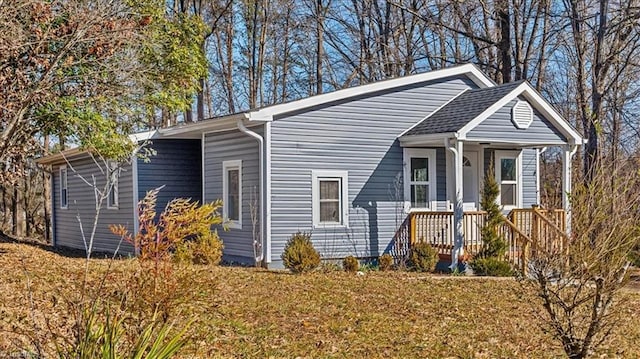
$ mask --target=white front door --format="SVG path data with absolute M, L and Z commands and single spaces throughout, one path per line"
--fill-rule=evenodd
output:
M 464 151 L 463 162 L 463 210 L 468 211 L 473 211 L 478 210 L 479 189 L 478 164 L 478 152 L 474 151 Z

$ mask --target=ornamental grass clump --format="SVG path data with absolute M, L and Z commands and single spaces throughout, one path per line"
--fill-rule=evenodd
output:
M 349 256 L 343 259 L 343 268 L 346 272 L 350 272 L 354 273 L 358 271 L 359 267 L 359 263 L 357 259 L 353 256 Z
M 284 266 L 292 272 L 297 274 L 309 272 L 315 270 L 320 264 L 320 255 L 311 242 L 311 236 L 309 233 L 301 232 L 297 232 L 289 239 L 281 256 Z

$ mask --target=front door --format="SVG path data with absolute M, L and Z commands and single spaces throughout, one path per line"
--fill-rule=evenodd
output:
M 473 211 L 478 210 L 478 200 L 479 196 L 478 187 L 479 183 L 478 176 L 478 152 L 474 151 L 464 151 L 463 162 L 463 209 L 466 211 Z

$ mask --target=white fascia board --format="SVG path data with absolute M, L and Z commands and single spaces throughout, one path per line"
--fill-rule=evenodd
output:
M 583 137 L 552 107 L 528 82 L 524 82 L 527 86 L 524 92 L 525 97 L 532 101 L 535 108 L 539 111 L 546 117 L 551 120 L 552 123 L 557 126 L 566 137 L 573 140 L 569 143 L 576 144 L 580 144 L 584 143 Z
M 526 83 L 522 83 L 508 94 L 488 108 L 475 118 L 468 123 L 461 129 L 457 133 L 459 139 L 466 139 L 467 132 L 469 132 L 493 114 L 512 100 L 521 94 L 527 86 Z
M 36 163 L 42 165 L 52 165 L 58 163 L 65 163 L 69 160 L 76 157 L 83 155 L 90 153 L 89 152 L 78 147 L 73 148 L 69 149 L 59 152 L 43 157 L 39 158 L 35 160 Z
M 129 137 L 130 140 L 135 143 L 153 139 L 158 137 L 159 135 L 157 130 L 149 130 L 151 131 L 147 131 L 138 133 L 130 134 Z
M 197 138 L 200 138 L 200 132 L 210 132 L 228 129 L 236 129 L 236 123 L 238 119 L 248 119 L 248 113 L 239 113 L 218 118 L 200 121 L 188 124 L 184 124 L 162 129 L 157 130 L 160 135 L 165 138 L 183 135 L 192 132 L 197 133 Z
M 583 139 L 571 125 L 560 116 L 546 100 L 532 88 L 528 82 L 524 82 L 508 94 L 491 106 L 478 116 L 468 123 L 461 129 L 457 133 L 457 138 L 465 140 L 468 133 L 494 113 L 514 99 L 521 95 L 525 96 L 537 110 L 541 112 L 544 116 L 566 136 L 571 144 L 583 144 Z
M 402 147 L 409 147 L 415 145 L 424 145 L 428 143 L 432 143 L 440 146 L 444 138 L 454 138 L 456 134 L 454 133 L 438 133 L 436 134 L 427 134 L 419 135 L 403 136 L 398 138 Z
M 412 129 L 421 123 L 429 118 L 458 97 L 470 89 L 468 87 L 445 102 L 433 111 L 410 127 L 403 131 L 398 137 L 400 137 L 404 135 Z
M 466 144 L 483 143 L 489 143 L 493 145 L 495 144 L 514 145 L 518 147 L 543 147 L 562 146 L 568 144 L 563 141 L 527 141 L 515 140 L 488 138 L 468 138 L 464 140 Z
M 271 121 L 274 116 L 320 105 L 331 102 L 371 93 L 423 82 L 435 80 L 460 75 L 466 75 L 476 84 L 481 88 L 494 87 L 495 83 L 488 78 L 472 63 L 448 68 L 426 72 L 425 73 L 401 77 L 348 88 L 314 96 L 286 103 L 271 106 L 250 112 L 249 120 L 256 121 Z

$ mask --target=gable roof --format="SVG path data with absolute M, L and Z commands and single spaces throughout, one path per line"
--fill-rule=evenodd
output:
M 440 108 L 429 115 L 404 133 L 400 137 L 405 139 L 412 136 L 424 136 L 442 134 L 449 134 L 454 137 L 464 140 L 469 132 L 501 108 L 517 97 L 522 96 L 528 100 L 533 108 L 537 110 L 561 133 L 565 136 L 569 144 L 581 144 L 585 141 L 575 128 L 570 124 L 526 81 L 521 81 L 492 87 L 470 90 L 463 92 Z
M 352 87 L 309 97 L 285 103 L 265 107 L 258 109 L 247 111 L 250 120 L 257 121 L 272 121 L 273 117 L 279 115 L 329 103 L 331 102 L 369 94 L 418 83 L 441 79 L 454 76 L 466 76 L 478 86 L 482 88 L 495 86 L 495 83 L 473 64 L 465 64 L 413 75 L 410 75 L 376 82 Z
M 393 89 L 409 85 L 457 76 L 466 76 L 480 88 L 494 87 L 495 83 L 484 74 L 479 68 L 472 64 L 464 64 L 418 74 L 405 76 L 357 86 L 316 95 L 289 102 L 278 104 L 219 117 L 212 118 L 188 124 L 182 124 L 158 130 L 158 134 L 164 137 L 179 136 L 191 136 L 198 139 L 202 132 L 216 131 L 236 128 L 237 121 L 247 121 L 256 124 L 272 121 L 277 116 L 327 104 L 333 102 Z
M 524 81 L 519 81 L 498 86 L 486 88 L 474 89 L 465 91 L 428 116 L 404 134 L 408 136 L 415 135 L 443 133 L 457 132 L 474 119 L 521 84 Z

